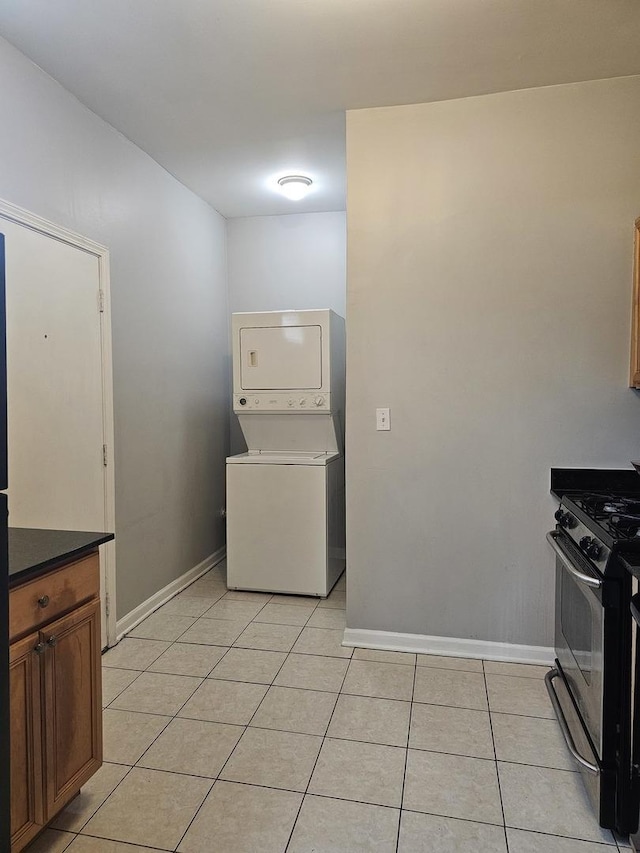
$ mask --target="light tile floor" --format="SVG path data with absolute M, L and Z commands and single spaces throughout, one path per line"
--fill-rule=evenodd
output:
M 598 826 L 555 723 L 542 678 L 546 668 L 445 657 L 344 648 L 340 645 L 345 621 L 344 577 L 327 600 L 227 591 L 222 563 L 146 620 L 103 658 L 105 765 L 28 853 L 140 853 L 157 850 L 191 853 L 470 853 L 605 853 L 628 846 Z

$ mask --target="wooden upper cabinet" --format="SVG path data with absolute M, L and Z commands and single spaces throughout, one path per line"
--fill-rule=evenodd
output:
M 47 651 L 43 656 L 45 695 L 43 706 L 45 804 L 45 816 L 49 820 L 68 802 L 99 768 L 102 762 L 100 635 L 100 602 L 94 600 L 49 625 L 40 632 Z
M 22 849 L 42 828 L 44 824 L 41 766 L 41 655 L 38 653 L 40 638 L 37 632 L 10 646 L 10 717 L 11 741 L 10 756 L 12 851 Z
M 633 276 L 633 296 L 632 319 L 631 358 L 630 380 L 629 385 L 631 387 L 640 389 L 640 217 L 635 223 L 634 263 Z

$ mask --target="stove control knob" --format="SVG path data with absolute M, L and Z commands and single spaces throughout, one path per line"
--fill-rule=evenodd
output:
M 602 547 L 595 541 L 593 541 L 586 552 L 590 558 L 597 561 L 601 558 L 602 552 Z
M 598 542 L 588 535 L 580 539 L 579 543 L 580 547 L 586 555 L 595 560 L 599 559 L 602 552 L 602 549 Z
M 576 522 L 574 518 L 570 513 L 560 508 L 555 512 L 554 517 L 561 527 L 568 529 L 572 528 L 576 526 Z

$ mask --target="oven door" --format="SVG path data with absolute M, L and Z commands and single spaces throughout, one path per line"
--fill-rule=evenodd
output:
M 556 595 L 555 652 L 568 688 L 599 759 L 603 756 L 602 730 L 603 718 L 603 683 L 604 620 L 605 612 L 602 602 L 602 579 L 569 538 L 560 532 L 555 531 L 546 536 L 556 554 Z
M 630 819 L 634 825 L 631 831 L 636 832 L 638 828 L 638 813 L 640 806 L 640 648 L 640 584 L 637 578 L 632 574 L 632 595 L 630 607 L 632 618 L 632 661 L 631 674 L 632 678 L 631 699 L 631 739 L 630 795 L 633 813 Z M 640 833 L 633 838 L 633 850 L 640 850 Z

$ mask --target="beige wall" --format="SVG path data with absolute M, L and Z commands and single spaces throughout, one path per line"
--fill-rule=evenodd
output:
M 550 466 L 626 467 L 640 452 L 640 399 L 627 388 L 633 224 L 640 213 L 640 77 L 529 90 L 432 104 L 349 112 L 347 122 L 348 172 L 348 290 L 347 305 L 348 627 L 551 646 L 554 590 L 552 556 L 543 536 L 552 525 L 553 502 L 548 493 Z M 375 432 L 375 406 L 391 406 L 391 432 Z

